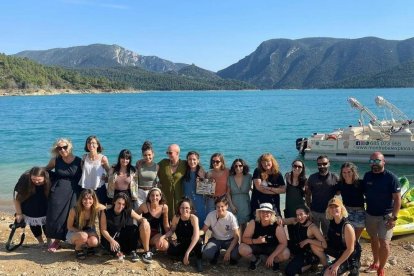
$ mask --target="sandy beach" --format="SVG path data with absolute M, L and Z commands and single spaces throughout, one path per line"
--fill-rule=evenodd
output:
M 33 236 L 28 227 L 26 227 L 26 239 L 22 246 L 11 252 L 5 251 L 5 244 L 10 233 L 9 224 L 13 223 L 13 208 L 11 201 L 1 200 L 0 205 L 0 275 L 110 275 L 114 274 L 123 275 L 193 275 L 197 273 L 193 265 L 185 266 L 179 261 L 175 261 L 162 253 L 156 253 L 153 263 L 149 265 L 139 261 L 134 263 L 127 257 L 122 263 L 114 259 L 103 251 L 99 250 L 97 255 L 88 257 L 85 261 L 76 260 L 72 246 L 64 243 L 61 249 L 54 254 L 47 251 L 45 246 L 39 246 Z M 393 239 L 391 243 L 391 256 L 387 265 L 386 275 L 414 275 L 414 236 L 405 236 L 405 237 Z M 253 272 L 248 270 L 248 260 L 242 260 L 235 266 L 223 264 L 222 258 L 216 266 L 204 263 L 204 275 L 250 275 L 255 274 L 274 275 L 275 273 L 261 264 L 257 270 Z M 364 269 L 372 261 L 369 242 L 361 240 L 363 250 L 361 262 Z M 14 235 L 15 240 L 20 238 L 21 228 Z M 314 270 L 302 275 L 314 275 L 320 270 Z M 372 274 L 360 273 L 363 275 L 374 275 Z

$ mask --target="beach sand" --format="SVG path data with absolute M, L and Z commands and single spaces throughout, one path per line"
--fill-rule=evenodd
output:
M 26 227 L 26 239 L 22 246 L 11 252 L 5 251 L 5 244 L 10 233 L 9 225 L 13 222 L 12 209 L 12 202 L 0 201 L 0 275 L 110 275 L 114 274 L 121 275 L 191 275 L 198 274 L 193 266 L 185 266 L 179 261 L 172 260 L 162 253 L 157 253 L 152 264 L 144 264 L 141 260 L 133 264 L 127 256 L 123 263 L 101 252 L 97 255 L 88 257 L 85 261 L 76 260 L 72 245 L 63 244 L 63 248 L 54 253 L 49 253 L 44 246 L 39 246 L 33 236 L 28 227 Z M 391 243 L 391 257 L 387 266 L 386 275 L 414 275 L 414 236 L 404 236 L 406 237 L 393 239 Z M 248 270 L 248 260 L 242 260 L 235 266 L 223 264 L 222 259 L 214 267 L 204 262 L 204 275 L 268 275 L 276 275 L 272 270 L 263 266 L 264 261 L 259 266 L 257 270 L 253 272 Z M 361 261 L 364 269 L 372 259 L 370 251 L 370 246 L 367 241 L 361 240 L 363 251 Z M 20 238 L 21 228 L 14 235 L 15 240 Z M 314 275 L 319 271 L 313 271 L 302 275 Z M 376 275 L 372 274 L 361 273 L 361 275 Z

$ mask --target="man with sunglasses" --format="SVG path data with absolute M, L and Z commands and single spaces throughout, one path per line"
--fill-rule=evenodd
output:
M 367 205 L 366 212 L 366 229 L 371 238 L 371 246 L 374 262 L 364 271 L 368 273 L 375 272 L 380 276 L 385 275 L 384 268 L 390 253 L 389 243 L 392 237 L 394 227 L 396 223 L 397 217 L 401 204 L 401 198 L 400 185 L 397 177 L 391 172 L 385 169 L 385 160 L 382 152 L 374 152 L 370 157 L 369 163 L 372 170 L 364 174 L 363 185 Z
M 328 205 L 329 200 L 334 197 L 337 192 L 337 185 L 339 178 L 336 174 L 329 171 L 330 163 L 328 157 L 324 155 L 317 157 L 318 172 L 311 175 L 308 179 L 305 186 L 305 196 L 306 202 L 311 211 L 312 215 L 313 221 L 318 228 L 320 228 L 324 236 L 326 237 L 329 225 L 329 221 L 326 217 L 325 211 Z

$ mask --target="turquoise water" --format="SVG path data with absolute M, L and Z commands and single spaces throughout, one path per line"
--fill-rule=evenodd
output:
M 414 118 L 414 89 L 375 89 L 351 90 L 301 90 L 193 92 L 156 92 L 133 94 L 61 95 L 45 96 L 0 97 L 0 155 L 0 199 L 11 198 L 12 190 L 20 174 L 25 170 L 35 165 L 46 165 L 50 157 L 49 149 L 57 137 L 68 137 L 73 140 L 75 155 L 82 155 L 85 140 L 88 135 L 98 135 L 111 163 L 115 162 L 120 149 L 127 148 L 133 152 L 135 161 L 140 157 L 140 148 L 146 138 L 153 142 L 157 161 L 165 157 L 165 151 L 169 144 L 178 143 L 181 147 L 182 159 L 190 149 L 200 152 L 203 165 L 207 166 L 209 158 L 214 152 L 223 152 L 228 165 L 237 157 L 244 158 L 253 169 L 259 155 L 265 152 L 272 152 L 279 161 L 283 173 L 289 169 L 291 161 L 299 156 L 295 148 L 295 138 L 308 136 L 314 132 L 323 132 L 358 123 L 359 113 L 350 107 L 347 101 L 347 97 L 355 97 L 382 118 L 384 112 L 375 106 L 375 96 L 381 95 L 405 112 L 410 118 Z M 399 175 L 414 175 L 413 168 L 405 166 L 388 166 Z M 309 174 L 316 171 L 315 162 L 306 162 Z M 337 171 L 341 164 L 333 164 L 332 170 Z M 366 164 L 360 164 L 361 172 L 367 169 Z

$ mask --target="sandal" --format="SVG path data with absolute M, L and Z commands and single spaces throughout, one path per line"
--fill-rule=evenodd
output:
M 76 258 L 80 260 L 84 260 L 86 258 L 86 254 L 85 254 L 84 250 L 75 250 Z
M 60 242 L 56 240 L 52 242 L 48 247 L 48 252 L 55 253 L 60 247 Z

